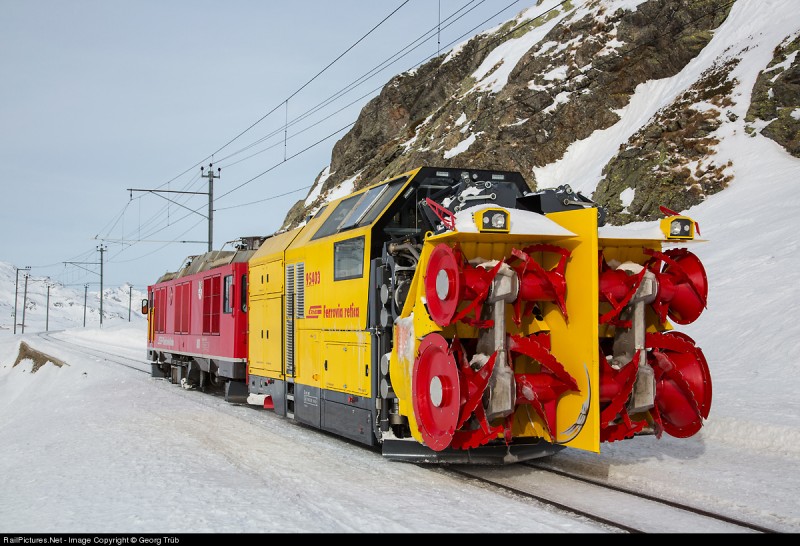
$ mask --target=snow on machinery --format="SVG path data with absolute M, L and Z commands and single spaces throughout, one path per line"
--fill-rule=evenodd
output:
M 704 268 L 694 254 L 673 244 L 696 242 L 697 224 L 690 218 L 666 210 L 660 228 L 644 233 L 604 225 L 604 210 L 566 186 L 531 193 L 520 173 L 467 169 L 421 167 L 329 203 L 299 228 L 264 239 L 248 259 L 248 346 L 246 383 L 228 389 L 287 418 L 380 448 L 385 457 L 405 461 L 504 464 L 552 454 L 566 447 L 599 452 L 601 444 L 647 434 L 689 437 L 698 431 L 709 414 L 712 381 L 702 352 L 689 337 L 672 328 L 696 320 L 705 307 L 708 289 Z

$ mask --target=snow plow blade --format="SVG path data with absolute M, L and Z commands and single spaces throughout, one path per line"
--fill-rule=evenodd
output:
M 564 446 L 556 445 L 543 441 L 534 442 L 529 444 L 493 445 L 485 445 L 466 450 L 447 448 L 441 451 L 435 451 L 415 441 L 391 439 L 385 439 L 382 444 L 382 455 L 387 459 L 406 462 L 419 463 L 453 463 L 458 464 L 497 465 L 515 464 L 522 461 L 552 456 L 562 450 Z

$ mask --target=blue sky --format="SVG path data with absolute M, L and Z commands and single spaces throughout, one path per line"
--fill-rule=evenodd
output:
M 98 266 L 98 245 L 105 244 L 105 286 L 129 282 L 142 289 L 163 273 L 178 268 L 186 256 L 206 251 L 206 242 L 187 244 L 131 241 L 207 241 L 207 197 L 202 195 L 129 193 L 128 188 L 207 192 L 207 180 L 199 178 L 201 164 L 222 167 L 221 178 L 215 181 L 214 248 L 240 236 L 267 235 L 275 231 L 294 202 L 304 198 L 315 177 L 329 163 L 331 148 L 362 107 L 392 77 L 483 30 L 513 17 L 533 1 L 444 0 L 301 2 L 233 1 L 109 2 L 101 0 L 77 0 L 72 2 L 1 0 L 0 63 L 5 82 L 0 88 L 0 164 L 6 205 L 0 218 L 0 260 L 20 267 L 33 266 L 33 272 L 67 284 L 99 283 Z M 362 82 L 316 113 L 291 125 L 284 148 L 283 127 L 358 81 Z M 323 137 L 337 133 L 327 140 L 291 158 Z M 63 265 L 65 261 L 86 262 L 85 268 Z M 168 203 L 163 197 L 180 200 L 186 208 Z M 239 205 L 269 198 L 257 205 Z M 264 116 L 252 129 L 236 137 Z

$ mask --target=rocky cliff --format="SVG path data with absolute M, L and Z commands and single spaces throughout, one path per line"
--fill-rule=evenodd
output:
M 321 173 L 307 198 L 297 202 L 285 219 L 283 229 L 294 227 L 325 202 L 330 191 L 353 179 L 354 190 L 422 165 L 512 170 L 522 172 L 532 189 L 554 185 L 546 180 L 537 180 L 535 170 L 560 160 L 571 145 L 619 122 L 639 84 L 674 77 L 699 56 L 736 3 L 730 0 L 647 0 L 639 3 L 616 0 L 592 0 L 578 3 L 540 0 L 503 25 L 478 35 L 414 70 L 395 76 L 362 110 L 353 128 L 334 145 L 330 165 Z M 608 208 L 611 224 L 660 218 L 659 205 L 682 211 L 727 186 L 733 175 L 714 156 L 723 125 L 736 119 L 726 108 L 740 98 L 732 96 L 738 59 L 736 52 L 713 61 L 707 70 L 619 146 L 619 151 L 604 167 L 591 198 Z M 800 152 L 800 61 L 797 54 L 800 38 L 796 34 L 786 38 L 756 81 L 747 118 L 747 130 L 773 139 L 796 157 Z M 626 191 L 636 196 L 623 200 Z

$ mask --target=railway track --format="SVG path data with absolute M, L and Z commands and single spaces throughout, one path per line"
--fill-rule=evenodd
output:
M 113 352 L 105 351 L 84 345 L 73 341 L 69 341 L 56 337 L 50 332 L 43 332 L 36 334 L 42 339 L 53 344 L 73 347 L 78 349 L 85 354 L 92 356 L 103 361 L 123 366 L 138 372 L 150 374 L 150 364 L 144 360 L 126 357 Z
M 443 470 L 504 490 L 509 493 L 533 500 L 596 522 L 608 528 L 609 532 L 634 533 L 745 533 L 768 534 L 780 532 L 757 524 L 708 511 L 698 507 L 680 503 L 612 485 L 578 475 L 549 468 L 536 463 L 521 463 L 512 466 L 502 467 L 481 466 L 449 467 Z

